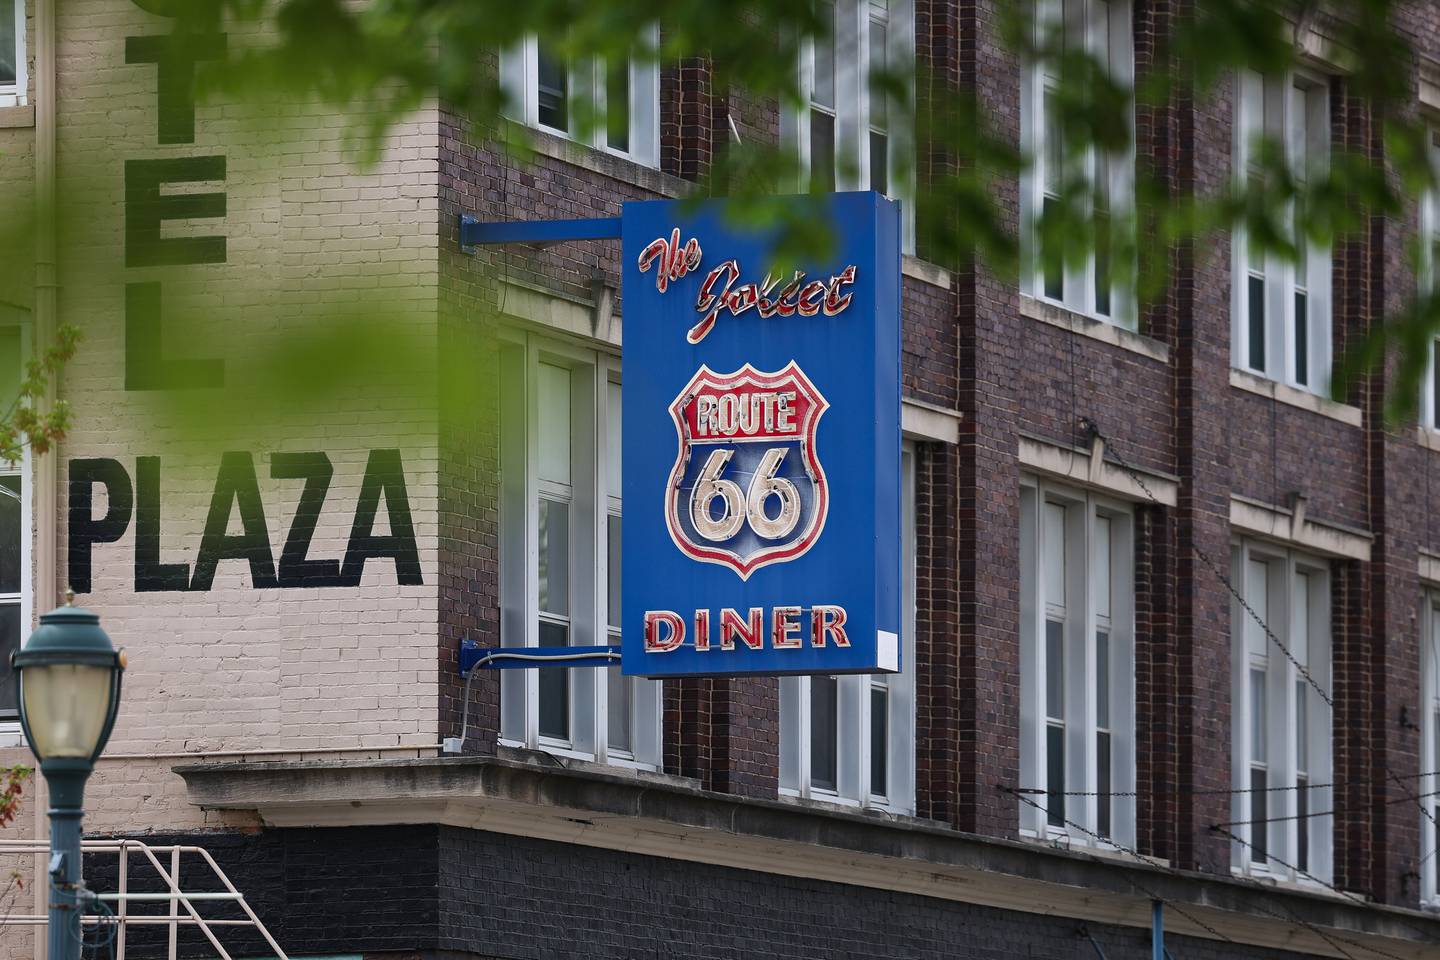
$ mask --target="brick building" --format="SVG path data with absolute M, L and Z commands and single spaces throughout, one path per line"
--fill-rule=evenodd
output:
M 995 186 L 1016 230 L 1052 196 L 1048 73 L 1005 52 L 996 2 L 839 0 L 835 48 L 811 45 L 797 65 L 810 106 L 798 112 L 717 88 L 705 64 L 557 64 L 534 40 L 492 58 L 537 149 L 522 165 L 435 103 L 394 128 L 374 165 L 356 167 L 343 118 L 320 106 L 193 101 L 188 60 L 220 49 L 172 46 L 163 4 L 125 0 L 0 0 L 0 209 L 17 223 L 54 193 L 62 227 L 0 234 L 0 347 L 12 371 L 63 322 L 85 332 L 60 386 L 76 425 L 57 451 L 1 473 L 0 649 L 9 651 L 70 584 L 132 656 L 119 725 L 89 789 L 87 831 L 200 844 L 214 853 L 291 956 L 1142 957 L 1158 901 L 1174 957 L 1430 956 L 1439 951 L 1440 539 L 1427 506 L 1440 417 L 1431 385 L 1419 424 L 1386 429 L 1384 372 L 1342 404 L 1325 398 L 1332 358 L 1429 280 L 1439 213 L 1428 202 L 1292 264 L 1246 257 L 1243 236 L 1174 250 L 1167 296 L 1143 305 L 1098 281 L 1095 262 L 1027 271 L 1017 286 L 982 269 L 933 264 L 908 223 L 903 288 L 905 670 L 891 677 L 638 681 L 601 669 L 458 677 L 458 641 L 517 646 L 613 638 L 614 545 L 624 511 L 615 475 L 623 309 L 616 243 L 461 251 L 458 215 L 494 220 L 614 216 L 623 200 L 687 195 L 731 139 L 796 145 L 816 182 L 897 193 L 948 163 L 922 145 L 906 170 L 910 124 L 857 79 L 879 58 L 979 95 L 1002 136 L 1042 158 L 1031 174 Z M 1075 156 L 1122 209 L 1141 166 L 1178 193 L 1217 191 L 1253 164 L 1247 131 L 1273 133 L 1305 172 L 1343 148 L 1376 152 L 1378 122 L 1350 91 L 1327 19 L 1297 29 L 1304 67 L 1290 75 L 1231 77 L 1207 100 L 1136 109 L 1134 157 Z M 275 336 L 342 333 L 357 302 L 404 332 L 403 370 L 297 414 L 252 362 Z M 1148 0 L 1045 0 L 1123 81 L 1157 70 L 1175 4 Z M 1400 23 L 1418 51 L 1413 109 L 1440 121 L 1440 18 L 1416 2 Z M 9 688 L 0 687 L 0 763 L 24 759 Z M 574 98 L 593 95 L 612 120 L 580 142 Z M 30 937 L 0 926 L 0 957 L 32 955 Z M 163 931 L 130 937 L 130 952 L 164 952 Z M 38 799 L 10 835 L 44 829 Z M 1422 236 L 1419 276 L 1405 251 Z

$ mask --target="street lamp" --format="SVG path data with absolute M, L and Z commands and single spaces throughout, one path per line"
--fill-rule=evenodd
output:
M 11 665 L 16 678 L 21 723 L 30 748 L 38 760 L 50 793 L 51 853 L 49 868 L 51 879 L 48 942 L 50 960 L 79 960 L 81 941 L 82 882 L 81 863 L 81 825 L 84 785 L 112 730 L 119 704 L 121 677 L 126 662 L 123 650 L 116 651 L 93 612 L 68 605 L 40 616 L 40 624 L 20 651 L 12 653 Z

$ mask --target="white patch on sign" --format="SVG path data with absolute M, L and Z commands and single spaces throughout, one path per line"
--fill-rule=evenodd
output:
M 899 672 L 899 639 L 896 633 L 884 631 L 877 631 L 877 667 L 884 671 Z

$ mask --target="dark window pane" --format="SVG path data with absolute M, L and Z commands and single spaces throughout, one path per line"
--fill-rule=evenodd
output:
M 1046 760 L 1047 778 L 1047 811 L 1049 824 L 1062 827 L 1065 823 L 1065 784 L 1064 727 L 1051 725 L 1047 727 L 1047 756 Z
M 19 476 L 0 477 L 0 593 L 20 593 L 22 581 L 22 540 L 27 534 L 22 525 L 21 498 L 23 494 L 22 480 Z
M 0 411 L 9 410 L 18 399 L 21 380 L 23 375 L 23 351 L 22 328 L 16 326 L 0 327 Z M 5 0 L 0 0 L 0 17 L 4 16 Z
M 837 708 L 838 680 L 834 677 L 815 676 L 811 678 L 811 783 L 813 787 L 830 790 L 837 789 Z
M 1440 427 L 1440 340 L 1433 345 L 1435 361 L 1432 365 L 1431 375 L 1432 379 L 1432 426 Z M 1440 264 L 1437 264 L 1436 269 L 1440 269 Z
M 888 691 L 880 687 L 871 687 L 870 781 L 870 792 L 877 796 L 888 796 Z
M 1097 211 L 1094 216 L 1095 236 L 1095 308 L 1097 313 L 1108 317 L 1111 313 L 1110 245 L 1111 241 L 1111 221 L 1108 214 Z
M 1310 811 L 1308 783 L 1308 778 L 1300 776 L 1297 780 L 1297 865 L 1301 871 L 1309 871 L 1309 824 L 1308 815 Z
M 813 39 L 813 62 L 814 72 L 811 97 L 814 102 L 831 108 L 835 107 L 835 49 L 834 36 L 836 19 L 834 3 L 822 2 L 816 5 L 816 12 L 822 24 L 821 30 Z
M 538 553 L 539 607 L 540 611 L 563 616 L 568 614 L 569 582 L 568 504 L 543 498 L 539 500 L 538 519 Z
M 872 80 L 886 75 L 888 65 L 887 60 L 887 27 L 884 22 L 872 19 L 869 23 L 869 52 Z M 882 131 L 886 129 L 887 115 L 886 90 L 872 81 L 870 92 L 870 126 Z
M 537 54 L 538 119 L 541 124 L 559 130 L 568 131 L 568 68 L 566 64 L 552 56 L 542 44 Z
M 606 74 L 606 113 L 607 143 L 613 149 L 628 152 L 629 148 L 630 61 L 626 59 L 621 61 L 609 64 Z
M 870 188 L 882 194 L 888 194 L 888 139 L 886 134 L 872 130 L 869 135 L 870 143 Z
M 1110 669 L 1109 658 L 1109 633 L 1102 630 L 1096 633 L 1096 669 L 1097 691 L 1096 702 L 1098 727 L 1105 729 L 1110 728 L 1110 701 L 1109 690 L 1110 682 L 1109 673 Z
M 1308 367 L 1309 335 L 1307 294 L 1297 290 L 1294 295 L 1295 353 L 1296 383 L 1303 385 L 1309 385 Z
M 21 609 L 19 603 L 0 606 L 0 717 L 18 717 L 15 684 L 10 666 L 11 653 L 19 650 L 22 642 Z
M 1061 621 L 1046 619 L 1046 715 L 1051 718 L 1064 719 L 1064 700 L 1063 695 L 1064 673 L 1064 661 L 1063 646 L 1064 626 Z
M 16 82 L 17 74 L 17 38 L 16 33 L 15 0 L 0 0 L 0 84 L 12 84 Z
M 613 514 L 608 516 L 607 525 L 607 571 L 608 575 L 607 594 L 607 618 L 608 626 L 619 629 L 621 622 L 621 531 L 622 517 Z
M 562 740 L 569 740 L 569 670 L 553 668 L 538 669 L 539 688 L 538 719 L 540 736 Z M 543 647 L 568 646 L 568 626 L 542 620 L 539 626 L 539 645 Z
M 1097 736 L 1097 754 L 1098 816 L 1097 831 L 1102 837 L 1110 838 L 1111 832 L 1112 798 L 1110 794 L 1112 788 L 1111 765 L 1111 735 L 1107 732 L 1099 732 Z
M 1250 859 L 1252 863 L 1263 864 L 1268 861 L 1268 824 L 1262 823 L 1268 816 L 1267 773 L 1265 769 L 1252 767 L 1250 774 L 1250 818 L 1251 822 Z
M 628 752 L 633 750 L 631 734 L 631 697 L 632 685 L 630 679 L 622 676 L 620 668 L 608 668 L 607 673 L 607 705 L 608 743 L 611 748 Z
M 1047 250 L 1042 247 L 1039 252 L 1042 261 L 1044 292 L 1045 297 L 1054 300 L 1063 300 L 1064 292 L 1064 278 L 1063 263 L 1058 251 Z M 1059 200 L 1047 196 L 1043 202 L 1042 216 L 1047 219 L 1055 215 Z
M 813 108 L 810 113 L 811 142 L 810 147 L 810 173 L 812 191 L 829 192 L 835 189 L 834 117 Z
M 1248 278 L 1248 318 L 1249 368 L 1263 372 L 1266 366 L 1265 347 L 1265 278 L 1251 275 Z

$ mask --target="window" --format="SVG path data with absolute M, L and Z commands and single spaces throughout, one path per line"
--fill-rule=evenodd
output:
M 32 584 L 31 552 L 30 456 L 28 446 L 20 462 L 0 461 L 0 724 L 19 719 L 15 686 L 9 663 L 10 654 L 20 648 L 30 625 Z M 29 328 L 20 326 L 0 326 L 0 401 L 7 410 L 18 395 Z
M 1262 620 L 1322 689 L 1330 689 L 1329 577 L 1327 564 L 1259 543 L 1242 542 L 1233 549 L 1232 580 L 1255 615 L 1232 603 L 1232 724 L 1233 768 L 1232 831 L 1240 840 L 1232 845 L 1235 870 L 1304 881 L 1309 876 L 1329 882 L 1331 838 L 1331 724 L 1329 707 L 1256 619 Z
M 25 103 L 27 96 L 27 81 L 25 49 L 25 39 L 26 25 L 24 0 L 0 0 L 0 106 L 12 106 Z
M 908 79 L 913 72 L 913 29 L 911 0 L 819 0 L 815 6 L 822 20 L 832 25 L 832 30 L 803 44 L 798 81 L 805 108 L 783 112 L 782 133 L 786 142 L 794 145 L 812 191 L 872 189 L 902 202 L 902 235 L 907 253 L 914 249 L 913 189 L 909 158 L 913 152 L 905 103 L 895 102 L 880 84 L 867 82 L 867 78 L 884 76 Z
M 1440 266 L 1440 193 L 1432 189 L 1423 196 L 1420 207 L 1420 234 L 1418 246 L 1418 282 L 1420 295 L 1440 296 L 1440 277 L 1436 274 Z M 1431 429 L 1440 429 L 1440 372 L 1436 365 L 1436 341 L 1432 339 L 1429 345 L 1429 365 L 1427 375 L 1423 383 L 1420 414 L 1422 425 Z M 1429 158 L 1432 171 L 1440 175 L 1440 130 L 1432 128 L 1427 131 Z
M 657 64 L 631 58 L 614 63 L 591 58 L 576 62 L 567 60 L 547 43 L 531 36 L 501 57 L 501 80 L 514 117 L 527 125 L 565 136 L 650 167 L 658 166 L 659 137 L 658 118 L 659 82 Z M 656 38 L 652 29 L 651 46 Z
M 1034 805 L 1021 801 L 1021 826 L 1026 833 L 1043 838 L 1064 838 L 1073 844 L 1095 844 L 1094 834 L 1129 848 L 1134 843 L 1135 799 L 1123 795 L 1135 791 L 1132 518 L 1127 506 L 1042 481 L 1025 480 L 1021 492 L 1021 609 L 1022 777 L 1026 788 L 1037 790 Z
M 902 671 L 898 674 L 796 677 L 781 678 L 781 791 L 784 795 L 820 799 L 907 814 L 914 812 L 915 536 L 913 449 L 907 445 L 902 455 Z
M 1420 773 L 1429 774 L 1420 778 L 1417 788 L 1427 815 L 1421 815 L 1421 851 L 1419 863 L 1421 878 L 1421 899 L 1424 904 L 1440 905 L 1440 833 L 1435 826 L 1440 817 L 1440 592 L 1432 592 L 1427 597 L 1422 619 L 1421 650 L 1421 684 L 1419 722 L 1421 733 Z
M 1329 248 L 1311 242 L 1296 230 L 1297 258 L 1293 263 L 1250 242 L 1243 226 L 1236 228 L 1233 239 L 1232 355 L 1236 367 L 1322 395 L 1328 390 L 1331 355 L 1331 261 Z M 1239 77 L 1235 131 L 1235 169 L 1252 191 L 1264 191 L 1267 177 L 1259 145 L 1264 137 L 1284 150 L 1285 161 L 1300 191 L 1326 172 L 1329 152 L 1329 93 L 1324 80 L 1299 73 L 1288 76 L 1263 76 L 1246 70 Z M 1285 213 L 1293 230 L 1300 225 L 1302 207 L 1295 201 Z
M 619 643 L 621 492 L 620 484 L 621 392 L 617 360 L 533 336 L 517 335 L 501 344 L 501 643 L 507 647 L 552 647 Z M 547 668 L 502 672 L 502 741 L 512 744 L 607 762 L 658 767 L 660 746 L 659 682 L 620 677 L 619 668 Z
M 1049 56 L 1027 66 L 1022 72 L 1021 130 L 1023 152 L 1033 161 L 1021 174 L 1022 254 L 1027 265 L 1022 274 L 1022 292 L 1082 314 L 1134 328 L 1137 314 L 1127 283 L 1118 282 L 1111 251 L 1116 248 L 1115 231 L 1128 224 L 1133 206 L 1133 151 L 1113 156 L 1089 146 L 1068 151 L 1062 133 L 1058 92 L 1062 87 L 1061 64 Z M 1129 88 L 1134 74 L 1130 0 L 1035 0 L 1034 30 L 1036 46 L 1059 44 L 1068 50 L 1085 52 L 1119 84 Z M 1084 212 L 1090 216 L 1095 232 L 1089 254 L 1082 260 L 1048 256 L 1040 248 L 1036 222 L 1059 205 L 1077 183 L 1087 185 Z

